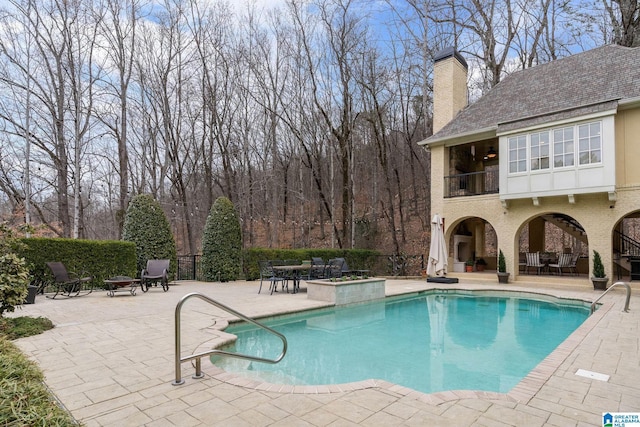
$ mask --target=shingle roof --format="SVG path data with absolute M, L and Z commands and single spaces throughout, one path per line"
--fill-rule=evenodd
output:
M 427 139 L 426 143 L 445 140 L 458 136 L 492 128 L 503 130 L 510 130 L 563 118 L 570 118 L 615 107 L 618 100 L 632 98 L 640 96 L 640 48 L 630 48 L 614 45 L 607 45 L 602 47 L 517 72 L 505 78 L 476 102 L 463 109 L 454 119 L 433 136 Z

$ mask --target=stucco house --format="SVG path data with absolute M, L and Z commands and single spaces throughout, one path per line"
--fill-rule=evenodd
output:
M 556 227 L 567 240 L 562 251 L 581 253 L 581 268 L 586 284 L 592 269 L 593 250 L 601 254 L 607 276 L 615 280 L 619 277 L 628 281 L 631 266 L 628 255 L 640 254 L 640 243 L 632 239 L 628 224 L 640 216 L 640 49 L 609 45 L 513 73 L 472 104 L 467 103 L 467 65 L 463 57 L 453 49 L 447 49 L 436 55 L 434 67 L 434 135 L 419 143 L 431 151 L 431 212 L 440 214 L 445 220 L 445 237 L 449 245 L 449 271 L 458 271 L 469 258 L 490 258 L 495 269 L 495 254 L 499 248 L 504 252 L 512 281 L 524 273 L 521 268 L 522 252 L 545 252 L 548 227 Z

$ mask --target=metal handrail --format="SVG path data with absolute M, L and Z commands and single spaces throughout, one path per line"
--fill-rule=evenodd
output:
M 625 286 L 627 291 L 626 298 L 625 306 L 623 310 L 624 312 L 628 312 L 629 308 L 631 292 L 631 287 L 626 283 L 621 281 L 615 283 L 610 287 L 603 292 L 591 305 L 590 310 L 590 314 L 593 314 L 595 311 L 595 306 L 598 301 L 603 297 L 611 290 L 617 286 L 621 285 Z
M 181 363 L 195 359 L 195 374 L 191 377 L 195 379 L 204 377 L 201 370 L 201 358 L 212 354 L 216 354 L 248 360 L 274 364 L 280 362 L 285 356 L 287 349 L 287 341 L 285 336 L 274 330 L 260 323 L 201 293 L 191 293 L 182 297 L 175 309 L 175 370 L 176 376 L 171 385 L 182 385 L 184 381 L 181 376 Z M 283 343 L 283 349 L 281 354 L 275 359 L 270 359 L 247 355 L 239 353 L 233 353 L 215 349 L 184 357 L 180 357 L 181 338 L 180 325 L 180 315 L 183 304 L 189 299 L 194 297 L 199 298 L 241 319 L 267 331 L 275 335 L 281 339 Z

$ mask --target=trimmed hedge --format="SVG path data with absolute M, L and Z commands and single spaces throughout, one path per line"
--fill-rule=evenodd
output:
M 313 257 L 321 257 L 326 263 L 330 259 L 335 258 L 344 257 L 350 269 L 357 270 L 370 270 L 373 265 L 380 254 L 378 251 L 361 249 L 281 249 L 259 248 L 252 248 L 244 251 L 244 260 L 243 264 L 244 274 L 247 280 L 252 280 L 259 279 L 260 275 L 258 261 L 265 260 L 309 260 Z
M 148 260 L 157 259 L 170 259 L 170 265 L 169 272 L 171 277 L 177 270 L 177 264 L 176 245 L 169 222 L 158 201 L 148 194 L 144 194 L 134 197 L 130 202 L 125 216 L 123 228 L 123 240 L 134 242 L 136 247 L 137 269 L 138 274 L 145 268 Z
M 19 255 L 25 258 L 31 274 L 34 280 L 51 280 L 52 276 L 45 262 L 59 261 L 63 263 L 68 271 L 80 274 L 93 276 L 92 286 L 103 286 L 104 279 L 118 275 L 124 275 L 133 277 L 137 275 L 135 246 L 133 242 L 87 240 L 55 238 L 25 238 L 20 241 L 25 244 L 21 249 Z
M 214 202 L 207 218 L 203 235 L 202 250 L 202 269 L 205 280 L 226 282 L 238 279 L 241 271 L 242 253 L 242 236 L 240 223 L 233 204 L 227 197 L 219 197 Z

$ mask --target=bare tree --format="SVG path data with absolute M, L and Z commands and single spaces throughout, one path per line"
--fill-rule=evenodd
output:
M 291 0 L 288 5 L 303 47 L 305 61 L 302 65 L 308 71 L 311 82 L 314 104 L 330 134 L 335 145 L 335 154 L 339 163 L 341 183 L 339 193 L 341 197 L 341 231 L 335 233 L 338 246 L 343 247 L 347 246 L 346 239 L 351 235 L 352 209 L 352 184 L 351 180 L 352 134 L 357 113 L 354 109 L 354 100 L 356 88 L 353 72 L 355 62 L 360 60 L 366 29 L 363 23 L 364 16 L 353 12 L 354 0 L 319 0 L 315 5 L 318 9 L 319 19 L 324 40 L 318 46 L 313 46 L 314 40 L 309 37 L 303 23 L 299 2 Z
M 138 0 L 106 0 L 105 9 L 97 11 L 105 15 L 99 22 L 100 35 L 103 42 L 102 51 L 106 56 L 108 61 L 105 65 L 105 78 L 101 81 L 105 87 L 104 99 L 101 110 L 97 112 L 97 116 L 107 128 L 117 145 L 117 170 L 119 179 L 118 210 L 116 215 L 117 227 L 117 239 L 121 235 L 124 216 L 129 199 L 130 192 L 129 171 L 129 103 L 129 90 L 133 73 L 137 42 L 137 30 L 141 16 L 142 2 Z
M 612 28 L 614 43 L 624 46 L 631 47 L 640 45 L 640 2 L 637 0 L 601 0 L 606 11 L 609 16 Z
M 22 92 L 29 90 L 32 101 L 30 108 L 36 118 L 29 134 L 29 141 L 51 160 L 45 167 L 51 166 L 56 178 L 54 188 L 57 199 L 56 214 L 58 224 L 49 224 L 50 228 L 65 237 L 79 237 L 82 220 L 81 212 L 82 206 L 81 188 L 83 171 L 82 165 L 88 141 L 87 134 L 92 123 L 91 112 L 94 77 L 92 67 L 96 24 L 91 20 L 87 9 L 78 1 L 55 1 L 45 4 L 17 1 L 11 1 L 12 15 L 5 15 L 5 19 L 13 19 L 14 14 L 20 16 L 24 31 L 28 31 L 33 45 L 27 47 L 28 53 L 19 46 L 9 44 L 17 39 L 3 38 L 0 50 L 10 67 L 0 80 L 5 88 L 14 91 L 18 89 Z M 18 117 L 14 116 L 10 110 L 5 109 L 0 115 L 3 121 L 11 126 L 15 135 L 24 138 L 26 130 Z M 25 86 L 24 82 L 13 78 L 12 72 L 30 73 L 32 85 Z M 69 206 L 70 202 L 69 191 L 70 186 L 74 192 L 74 202 L 73 231 Z M 22 99 L 18 97 L 11 101 L 21 106 Z M 33 65 L 26 67 L 26 60 L 31 60 Z M 7 26 L 11 26 L 13 22 L 6 21 Z

